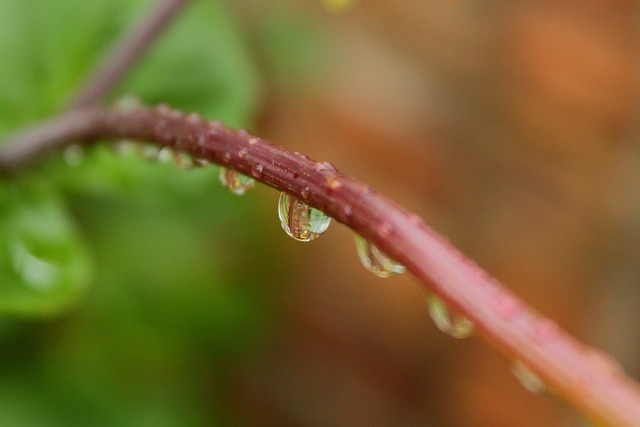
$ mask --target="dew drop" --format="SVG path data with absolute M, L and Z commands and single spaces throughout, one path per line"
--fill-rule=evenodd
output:
M 242 148 L 240 151 L 239 149 L 238 156 L 241 159 L 247 158 L 246 157 L 248 154 L 248 150 L 246 148 Z
M 256 178 L 260 179 L 263 177 L 263 173 L 264 167 L 262 164 L 257 164 L 252 166 L 252 175 Z
M 337 171 L 336 170 L 335 166 L 331 163 L 327 161 L 319 161 L 314 164 L 313 169 L 319 172 L 324 173 L 334 173 Z
M 247 142 L 251 145 L 254 145 L 258 143 L 259 141 L 259 139 L 257 138 L 252 138 Z
M 125 140 L 120 140 L 116 142 L 112 145 L 113 149 L 117 155 L 124 156 L 128 156 L 136 151 L 136 145 L 132 140 L 123 139 Z
M 348 223 L 351 219 L 353 215 L 353 207 L 349 204 L 345 204 L 340 210 L 340 217 L 341 219 L 344 223 Z
M 224 163 L 229 163 L 231 159 L 231 156 L 229 152 L 224 152 L 223 155 L 222 159 Z
M 308 186 L 304 186 L 301 190 L 301 194 L 304 199 L 308 199 L 310 195 L 310 187 Z
M 536 394 L 540 394 L 544 393 L 546 389 L 546 385 L 543 379 L 539 376 L 520 360 L 515 360 L 510 366 L 510 370 L 523 387 L 530 392 Z
M 63 158 L 66 164 L 70 166 L 75 167 L 79 166 L 84 161 L 85 155 L 83 147 L 77 144 L 73 144 L 66 147 L 63 153 Z
M 165 164 L 169 163 L 173 161 L 174 152 L 173 151 L 170 147 L 164 147 L 157 152 L 156 160 L 160 163 Z
M 243 195 L 248 190 L 255 186 L 255 180 L 252 178 L 241 174 L 233 170 L 222 167 L 221 166 L 219 174 L 219 179 L 222 184 L 226 187 L 234 194 L 239 195 Z
M 403 265 L 391 259 L 373 243 L 356 234 L 355 239 L 357 253 L 363 265 L 366 268 L 378 277 L 385 278 L 390 277 L 391 275 L 404 273 L 406 269 Z
M 200 167 L 205 167 L 209 165 L 210 163 L 207 159 L 198 157 L 193 159 L 194 163 L 195 166 Z
M 292 197 L 285 193 L 281 193 L 278 204 L 278 212 L 281 225 L 287 234 L 297 240 L 307 242 L 315 239 L 327 229 L 332 219 L 321 211 L 310 206 L 296 198 Z
M 157 161 L 159 152 L 159 148 L 155 145 L 151 144 L 145 144 L 137 146 L 138 152 L 141 157 L 146 160 L 153 161 Z
M 429 314 L 436 327 L 443 332 L 455 338 L 459 338 L 460 339 L 469 337 L 473 332 L 475 328 L 473 322 L 450 308 L 447 304 L 434 294 L 432 294 L 427 297 Z
M 194 167 L 194 161 L 192 157 L 187 153 L 179 151 L 173 152 L 173 160 L 176 165 L 180 168 L 185 170 Z
M 187 115 L 185 119 L 186 121 L 193 124 L 197 124 L 201 122 L 202 121 L 202 117 L 200 114 L 196 113 L 191 113 Z
M 159 114 L 164 115 L 166 115 L 170 113 L 171 112 L 171 108 L 166 104 L 165 103 L 161 103 L 156 106 L 156 110 Z

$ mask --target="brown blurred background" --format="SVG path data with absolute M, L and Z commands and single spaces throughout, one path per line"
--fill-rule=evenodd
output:
M 291 65 L 262 64 L 269 83 L 257 132 L 261 135 L 320 160 L 329 160 L 344 171 L 368 183 L 413 210 L 534 307 L 554 319 L 580 339 L 614 354 L 636 379 L 640 374 L 640 133 L 638 122 L 638 2 L 620 0 L 484 2 L 475 0 L 413 1 L 361 0 L 343 13 L 333 14 L 316 1 L 270 2 L 243 0 L 236 7 L 260 57 L 263 34 L 283 14 L 311 27 L 316 39 L 283 56 Z M 304 247 L 283 235 L 277 242 L 290 262 L 278 303 L 282 308 L 278 326 L 234 377 L 228 401 L 244 424 L 255 426 L 581 426 L 587 422 L 561 402 L 528 394 L 509 373 L 503 359 L 478 339 L 458 341 L 441 334 L 428 319 L 423 289 L 410 276 L 381 280 L 362 269 L 355 255 L 351 232 L 335 224 L 331 233 Z M 295 58 L 313 57 L 299 70 Z M 317 44 L 324 55 L 315 58 Z

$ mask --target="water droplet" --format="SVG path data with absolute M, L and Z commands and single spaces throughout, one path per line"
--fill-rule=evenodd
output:
M 158 146 L 151 144 L 143 144 L 138 146 L 138 152 L 141 157 L 146 160 L 152 161 L 156 161 L 158 157 L 159 151 L 160 151 Z
M 186 152 L 177 151 L 173 153 L 173 160 L 178 167 L 182 169 L 188 169 L 194 167 L 194 162 L 192 157 Z
M 327 161 L 319 161 L 314 164 L 313 169 L 319 172 L 324 173 L 334 173 L 337 171 L 336 170 L 335 166 L 331 163 Z
M 194 158 L 193 161 L 194 161 L 194 165 L 198 167 L 204 167 L 209 165 L 210 163 L 207 159 L 203 158 Z
M 171 111 L 171 109 L 167 104 L 161 103 L 156 106 L 156 110 L 159 114 L 164 115 L 168 115 Z
M 229 163 L 231 159 L 231 156 L 229 152 L 224 152 L 223 155 L 222 159 L 224 163 Z
M 64 161 L 70 166 L 75 167 L 80 165 L 84 161 L 85 155 L 83 147 L 77 144 L 73 144 L 68 146 L 64 149 L 63 156 Z
M 546 385 L 543 379 L 539 376 L 520 360 L 516 360 L 510 365 L 510 370 L 524 388 L 534 394 L 540 394 L 544 393 L 546 389 Z
M 373 243 L 356 234 L 355 239 L 357 253 L 363 265 L 376 276 L 384 278 L 390 277 L 391 275 L 404 273 L 406 269 L 403 265 L 391 259 Z
M 447 304 L 434 294 L 430 294 L 427 298 L 429 309 L 429 315 L 438 329 L 452 337 L 461 339 L 469 337 L 473 332 L 475 328 L 473 322 L 450 308 Z
M 202 122 L 202 116 L 199 114 L 194 112 L 187 115 L 185 120 L 190 123 L 195 124 Z
M 341 183 L 339 179 L 333 176 L 329 176 L 328 178 L 327 176 L 326 182 L 328 189 L 332 189 L 331 190 L 340 188 L 343 184 Z
M 247 148 L 242 148 L 238 153 L 238 157 L 241 159 L 243 159 L 248 155 L 248 151 Z
M 262 164 L 257 164 L 252 166 L 252 175 L 256 178 L 261 179 L 263 176 L 263 170 L 264 168 Z
M 252 178 L 241 174 L 233 170 L 224 167 L 220 167 L 219 178 L 219 182 L 226 187 L 234 194 L 239 195 L 243 195 L 248 190 L 255 186 L 255 180 Z
M 310 194 L 310 187 L 308 186 L 306 186 L 301 189 L 301 194 L 304 199 L 308 199 Z
M 348 223 L 351 219 L 353 215 L 353 207 L 349 204 L 345 204 L 340 210 L 340 218 L 344 223 Z
M 163 164 L 167 164 L 173 161 L 174 152 L 173 151 L 170 147 L 162 147 L 157 154 L 156 159 L 159 163 Z
M 295 239 L 301 241 L 310 241 L 315 239 L 328 228 L 331 218 L 321 211 L 310 206 L 296 198 L 292 197 L 285 193 L 281 193 L 278 204 L 278 213 L 281 224 L 286 233 Z
M 251 145 L 254 145 L 258 143 L 259 141 L 259 139 L 257 138 L 252 138 L 247 142 Z

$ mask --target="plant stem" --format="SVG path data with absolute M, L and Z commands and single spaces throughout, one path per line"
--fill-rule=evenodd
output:
M 512 361 L 521 361 L 542 378 L 550 389 L 596 420 L 612 426 L 640 426 L 640 387 L 624 373 L 618 363 L 605 353 L 580 343 L 550 320 L 540 315 L 453 247 L 449 242 L 427 226 L 418 216 L 405 210 L 367 185 L 336 170 L 328 162 L 316 162 L 299 153 L 290 151 L 241 130 L 231 130 L 216 122 L 209 123 L 194 115 L 188 116 L 164 106 L 153 109 L 140 107 L 129 111 L 91 109 L 73 112 L 15 137 L 0 156 L 0 167 L 6 172 L 24 167 L 43 152 L 59 146 L 64 141 L 75 139 L 91 143 L 97 137 L 139 139 L 170 147 L 238 171 L 274 188 L 288 193 L 323 211 L 375 244 L 391 257 L 405 265 L 425 287 L 474 322 L 482 338 Z
M 131 66 L 156 39 L 159 34 L 164 30 L 174 17 L 190 0 L 160 0 L 153 10 L 149 12 L 142 22 L 133 26 L 125 33 L 97 67 L 97 73 L 89 78 L 70 105 L 71 109 L 83 107 L 100 102 L 109 91 Z

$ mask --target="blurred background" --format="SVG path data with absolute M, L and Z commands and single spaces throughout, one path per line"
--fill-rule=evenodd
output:
M 106 144 L 72 157 L 57 153 L 16 177 L 0 181 L 0 310 L 0 426 L 549 426 L 586 426 L 588 422 L 561 401 L 530 395 L 511 375 L 503 358 L 478 339 L 455 340 L 439 332 L 428 319 L 424 289 L 409 275 L 382 280 L 365 271 L 356 257 L 351 231 L 335 222 L 319 240 L 304 245 L 288 237 L 277 222 L 277 192 L 261 185 L 239 198 L 217 184 L 217 167 L 185 171 L 140 159 L 135 153 L 116 154 Z M 134 94 L 147 103 L 163 102 L 247 129 L 317 160 L 328 160 L 414 211 L 526 301 L 580 339 L 613 354 L 633 377 L 640 377 L 640 167 L 638 2 L 621 0 L 548 1 L 408 0 L 315 1 L 195 0 L 113 94 Z M 145 13 L 152 1 L 0 0 L 0 136 L 62 109 L 120 31 Z

